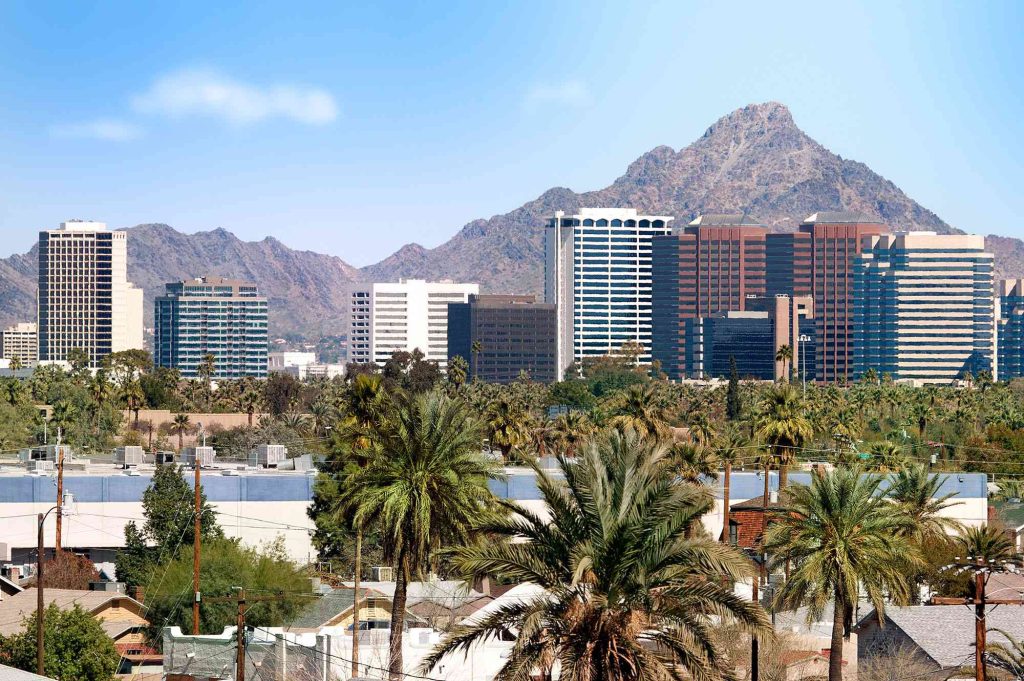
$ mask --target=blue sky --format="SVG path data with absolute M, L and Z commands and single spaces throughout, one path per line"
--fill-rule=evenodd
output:
M 790 107 L 799 126 L 836 153 L 865 162 L 950 223 L 964 230 L 1023 237 L 1024 77 L 1023 3 L 684 3 L 515 2 L 377 3 L 142 3 L 25 3 L 0 6 L 0 232 L 5 238 L 0 254 L 27 250 L 40 230 L 71 216 L 103 220 L 116 227 L 161 221 L 188 232 L 224 227 L 249 240 L 272 235 L 290 246 L 332 253 L 357 266 L 375 262 L 409 241 L 436 247 L 469 220 L 509 211 L 555 185 L 582 191 L 606 186 L 638 156 L 656 145 L 686 146 L 722 115 L 751 102 L 778 100 Z

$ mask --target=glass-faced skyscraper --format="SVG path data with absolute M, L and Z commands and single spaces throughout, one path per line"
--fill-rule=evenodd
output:
M 178 369 L 185 379 L 199 378 L 199 367 L 208 353 L 214 357 L 214 379 L 234 379 L 246 377 L 266 378 L 268 366 L 268 300 L 260 294 L 255 284 L 210 276 L 165 284 L 165 294 L 155 300 L 154 363 L 158 366 Z
M 670 216 L 638 215 L 636 209 L 616 208 L 581 208 L 578 214 L 568 215 L 559 210 L 548 224 L 545 236 L 545 301 L 556 305 L 557 313 L 556 345 L 558 377 L 563 378 L 565 370 L 575 362 L 585 358 L 614 354 L 626 343 L 637 343 L 645 349 L 640 361 L 650 361 L 652 300 L 652 240 L 654 236 L 670 234 Z
M 919 383 L 949 383 L 970 373 L 974 375 L 981 371 L 995 372 L 995 313 L 992 253 L 985 252 L 984 237 L 977 235 L 938 235 L 933 232 L 910 232 L 863 237 L 862 251 L 854 266 L 853 364 L 855 377 L 873 368 L 878 375 L 889 374 L 893 380 L 909 380 Z

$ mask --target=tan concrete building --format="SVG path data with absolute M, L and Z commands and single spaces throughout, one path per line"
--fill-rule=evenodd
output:
M 9 327 L 3 331 L 0 340 L 2 347 L 2 358 L 9 360 L 18 359 L 22 365 L 27 366 L 34 364 L 38 359 L 38 341 L 37 324 L 28 322 L 22 322 Z

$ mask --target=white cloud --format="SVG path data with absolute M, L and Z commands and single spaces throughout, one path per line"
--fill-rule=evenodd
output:
M 555 84 L 537 84 L 528 91 L 524 100 L 524 105 L 527 110 L 534 111 L 549 105 L 574 107 L 586 105 L 591 101 L 590 93 L 587 87 L 583 82 L 576 80 Z
M 181 117 L 191 115 L 202 115 L 220 118 L 231 124 L 238 125 L 250 124 L 273 118 L 282 118 L 309 125 L 323 125 L 334 121 L 338 114 L 338 106 L 333 96 L 322 88 L 283 84 L 262 87 L 235 80 L 214 70 L 200 69 L 187 69 L 173 72 L 160 77 L 145 91 L 133 98 L 132 103 L 134 109 L 139 112 Z
M 114 119 L 97 119 L 97 120 L 68 124 L 55 125 L 50 128 L 51 135 L 56 138 L 67 139 L 89 139 L 120 142 L 130 141 L 141 137 L 143 133 L 142 129 L 130 123 Z

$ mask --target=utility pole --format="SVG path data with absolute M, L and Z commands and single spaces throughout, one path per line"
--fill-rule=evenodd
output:
M 44 593 L 43 589 L 44 567 L 44 532 L 45 514 L 41 513 L 38 516 L 37 559 L 37 621 L 36 625 L 37 645 L 37 674 L 45 677 L 44 660 Z
M 193 564 L 193 603 L 192 607 L 193 619 L 193 635 L 200 635 L 200 602 L 201 598 L 200 585 L 201 522 L 202 507 L 201 502 L 201 476 L 200 453 L 194 449 L 195 454 L 194 459 L 194 536 L 193 551 L 194 555 Z
M 756 632 L 752 633 L 751 648 L 751 681 L 759 681 L 759 640 Z M 754 576 L 752 584 L 752 601 L 759 604 L 759 597 L 758 584 L 761 576 L 758 574 Z
M 57 439 L 57 496 L 56 505 L 57 509 L 56 522 L 56 529 L 55 550 L 58 555 L 62 547 L 62 518 L 63 480 L 64 458 L 64 449 L 62 445 L 62 429 L 58 426 Z
M 981 558 L 977 558 L 978 568 L 975 572 L 975 620 L 976 656 L 975 675 L 976 681 L 986 681 L 986 672 L 984 658 L 984 654 L 986 647 L 986 629 L 985 598 L 986 574 L 984 570 L 985 561 Z
M 236 681 L 245 681 L 245 637 L 246 595 L 245 588 L 239 589 L 237 619 L 237 647 L 236 670 Z

